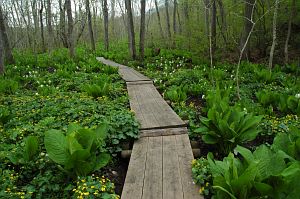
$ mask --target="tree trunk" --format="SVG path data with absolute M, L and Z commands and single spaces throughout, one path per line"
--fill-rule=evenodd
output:
M 145 14 L 146 0 L 141 0 L 141 14 L 140 31 L 140 57 L 143 61 L 144 57 L 144 48 L 145 44 L 144 46 L 145 38 Z
M 0 75 L 4 74 L 5 70 L 4 65 L 4 49 L 2 40 L 2 36 L 0 33 Z
M 89 0 L 86 0 L 86 9 L 88 20 L 89 33 L 90 37 L 91 46 L 93 51 L 95 51 L 95 43 L 92 24 L 92 19 L 90 9 L 90 4 Z
M 109 49 L 109 34 L 108 30 L 109 32 L 108 25 L 108 11 L 107 0 L 103 0 L 103 8 L 104 24 L 104 38 L 105 50 L 108 51 Z
M 245 3 L 245 9 L 244 18 L 245 16 L 244 23 L 244 29 L 242 33 L 242 36 L 240 42 L 240 51 L 245 46 L 245 49 L 243 50 L 242 59 L 248 58 L 250 57 L 250 53 L 249 42 L 246 43 L 246 42 L 247 39 L 252 27 L 253 23 L 252 15 L 253 11 L 255 8 L 254 3 L 255 5 L 255 0 L 246 0 Z M 246 46 L 244 45 L 246 44 Z
M 59 0 L 60 17 L 59 25 L 60 31 L 60 35 L 63 45 L 63 46 L 67 48 L 68 46 L 68 44 L 66 32 L 66 27 L 65 23 L 66 25 L 65 12 L 65 3 L 63 6 L 62 0 Z
M 295 16 L 296 8 L 295 10 L 296 6 L 296 0 L 293 0 L 292 3 L 291 8 L 291 12 L 288 24 L 288 28 L 287 37 L 285 42 L 284 53 L 285 60 L 285 64 L 288 64 L 289 60 L 288 47 L 291 34 L 292 24 L 292 22 Z
M 176 45 L 176 39 L 177 29 L 176 14 L 178 3 L 177 5 L 177 0 L 174 0 L 174 4 L 173 17 L 173 46 L 175 49 Z
M 2 39 L 3 46 L 5 54 L 5 59 L 7 64 L 14 64 L 15 62 L 12 53 L 6 30 L 5 21 L 3 16 L 3 12 L 1 4 L 0 5 L 0 32 Z
M 227 43 L 227 28 L 226 19 L 226 15 L 223 2 L 221 1 L 223 0 L 217 0 L 218 5 L 219 7 L 221 19 L 221 31 L 225 44 Z
M 277 35 L 277 22 L 278 8 L 279 0 L 275 0 L 274 14 L 273 17 L 273 39 L 271 48 L 270 52 L 269 63 L 269 68 L 271 71 L 273 64 L 273 60 L 276 43 Z
M 115 0 L 111 0 L 111 25 L 112 35 L 115 36 Z
M 42 51 L 43 53 L 46 52 L 45 39 L 44 35 L 44 31 L 43 16 L 43 7 L 44 9 L 43 1 L 41 1 L 40 4 L 40 11 L 39 9 L 40 21 L 41 34 L 42 46 Z
M 169 8 L 169 0 L 165 0 L 165 4 L 166 14 L 166 18 L 167 28 L 167 32 L 169 40 L 171 39 L 171 30 L 170 23 Z
M 72 13 L 71 0 L 66 0 L 65 3 L 67 13 L 68 23 L 68 44 L 70 56 L 71 57 L 73 58 L 75 55 L 74 43 L 73 30 L 73 22 Z
M 51 4 L 51 0 L 47 0 L 47 20 L 48 36 L 48 50 L 51 50 L 54 46 L 54 35 L 52 25 L 52 15 Z
M 216 54 L 215 53 L 217 40 L 216 39 L 216 0 L 212 0 L 211 13 L 211 34 L 212 50 L 212 55 Z
M 134 25 L 133 21 L 133 17 L 131 5 L 131 0 L 125 0 L 125 4 L 127 12 L 128 28 L 129 47 L 130 52 L 132 59 L 136 59 L 136 55 L 135 38 Z
M 156 12 L 157 14 L 158 22 L 159 26 L 162 39 L 164 39 L 164 34 L 161 23 L 160 14 L 158 6 L 157 0 L 154 0 Z
M 210 28 L 209 12 L 209 9 L 210 5 L 209 0 L 202 0 L 204 1 L 205 11 L 205 31 L 207 35 L 208 36 L 209 36 Z

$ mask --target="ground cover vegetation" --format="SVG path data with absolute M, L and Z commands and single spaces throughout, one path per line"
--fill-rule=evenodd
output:
M 300 17 L 299 13 L 300 1 L 292 0 L 128 0 L 43 0 L 1 0 L 0 6 L 0 198 L 118 198 L 122 188 L 122 181 L 118 187 L 111 168 L 124 164 L 118 157 L 122 144 L 138 137 L 138 124 L 129 108 L 125 85 L 114 68 L 101 65 L 94 57 L 101 56 L 130 66 L 150 77 L 164 98 L 182 119 L 188 121 L 190 139 L 200 143 L 202 157 L 192 162 L 194 181 L 201 186 L 199 193 L 208 198 L 299 198 L 300 152 L 300 84 L 299 75 Z
M 0 150 L 1 168 L 1 189 L 0 196 L 6 198 L 58 198 L 85 197 L 120 198 L 115 192 L 114 186 L 107 177 L 108 173 L 100 169 L 104 167 L 111 167 L 119 162 L 118 153 L 121 149 L 122 143 L 136 139 L 138 135 L 138 124 L 129 108 L 127 94 L 124 83 L 119 76 L 116 69 L 102 65 L 96 60 L 94 54 L 90 54 L 82 48 L 76 48 L 77 56 L 74 60 L 69 58 L 67 49 L 61 49 L 54 51 L 50 54 L 42 54 L 35 56 L 28 53 L 24 54 L 15 54 L 16 64 L 9 66 L 5 75 L 1 76 L 0 119 L 1 145 Z

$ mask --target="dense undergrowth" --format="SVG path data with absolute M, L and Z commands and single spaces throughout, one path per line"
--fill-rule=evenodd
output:
M 100 168 L 109 167 L 113 164 L 118 164 L 117 152 L 120 152 L 122 143 L 135 139 L 138 135 L 138 124 L 129 108 L 128 98 L 125 85 L 119 76 L 116 69 L 102 65 L 97 61 L 94 54 L 90 54 L 83 48 L 77 48 L 75 60 L 69 58 L 67 49 L 60 49 L 47 54 L 34 55 L 29 52 L 15 52 L 16 65 L 6 66 L 6 74 L 0 77 L 0 158 L 1 162 L 0 169 L 1 176 L 0 181 L 0 198 L 120 198 L 115 194 L 113 182 L 106 178 L 107 174 Z
M 198 191 L 207 198 L 300 198 L 299 190 L 300 162 L 299 156 L 300 152 L 300 82 L 299 78 L 300 70 L 299 65 L 282 66 L 276 65 L 271 71 L 265 66 L 246 62 L 242 63 L 240 74 L 241 74 L 240 90 L 241 100 L 237 98 L 235 82 L 236 66 L 231 64 L 218 64 L 212 68 L 198 62 L 194 63 L 192 55 L 176 52 L 163 51 L 161 55 L 154 57 L 149 56 L 143 63 L 136 61 L 127 63 L 151 78 L 165 99 L 169 101 L 174 110 L 185 120 L 189 120 L 189 132 L 190 138 L 200 142 L 203 157 L 192 162 L 194 181 L 202 187 Z M 120 57 L 116 57 L 120 62 Z M 112 54 L 110 58 L 114 58 Z

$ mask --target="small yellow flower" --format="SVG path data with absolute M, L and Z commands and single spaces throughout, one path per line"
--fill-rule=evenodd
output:
M 95 187 L 96 186 L 91 186 L 91 189 L 94 189 Z
M 86 196 L 90 195 L 89 194 L 89 192 L 82 193 Z

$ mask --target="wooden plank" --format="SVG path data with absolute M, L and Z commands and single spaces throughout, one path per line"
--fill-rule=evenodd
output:
M 130 82 L 126 82 L 127 85 L 135 85 L 148 84 L 153 84 L 153 81 L 149 80 L 151 81 L 148 80 L 144 80 L 146 81 L 140 81 Z
M 162 199 L 162 188 L 163 190 L 162 181 L 162 166 L 163 156 L 162 152 L 163 148 L 162 141 L 162 137 L 150 137 L 152 138 L 148 138 L 148 145 L 147 156 L 144 185 L 143 192 L 143 199 Z
M 141 129 L 153 129 L 157 128 L 176 127 L 182 127 L 186 125 L 179 117 L 163 99 L 160 95 L 156 89 L 152 84 L 136 85 L 131 85 L 129 84 L 127 85 L 129 96 L 133 95 L 135 93 L 137 97 L 133 99 L 137 100 L 139 101 L 130 101 L 132 110 L 134 110 L 139 106 L 140 111 L 142 112 L 143 118 L 137 118 L 141 123 Z M 144 121 L 143 123 L 143 119 L 149 121 L 147 126 Z
M 182 184 L 181 179 L 180 170 L 178 162 L 178 157 L 176 151 L 176 143 L 175 136 L 163 136 L 163 198 L 166 199 L 183 199 Z
M 140 138 L 139 140 L 135 141 L 132 152 L 125 181 L 123 189 L 121 198 L 124 199 L 141 199 L 143 194 L 144 180 L 145 174 L 146 162 L 148 143 L 148 138 Z
M 178 155 L 179 165 L 181 177 L 183 194 L 185 199 L 203 199 L 203 197 L 199 195 L 198 191 L 200 187 L 194 184 L 192 177 L 192 168 L 191 163 L 194 158 L 193 156 L 192 149 L 191 147 L 189 138 L 187 134 L 183 135 L 177 135 L 175 136 L 176 142 L 176 151 Z
M 173 128 L 157 129 L 141 130 L 140 137 L 148 137 L 165 136 L 172 135 L 187 134 L 188 132 L 187 128 L 185 127 L 181 127 L 177 128 Z

